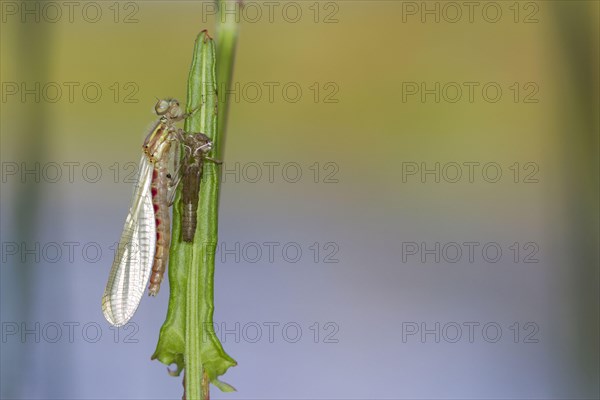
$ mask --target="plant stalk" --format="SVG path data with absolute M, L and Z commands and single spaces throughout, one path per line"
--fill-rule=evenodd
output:
M 219 140 L 224 141 L 226 133 L 228 110 L 229 112 L 229 96 L 226 95 L 230 87 L 233 74 L 233 69 L 235 58 L 235 53 L 239 29 L 239 24 L 235 19 L 235 14 L 226 12 L 227 3 L 237 3 L 236 7 L 242 7 L 242 0 L 226 1 L 228 0 L 218 0 L 217 3 L 219 11 L 217 25 L 217 77 L 218 89 L 220 92 L 220 106 L 218 112 L 218 120 Z
M 167 365 L 176 364 L 178 369 L 169 372 L 177 377 L 185 367 L 184 398 L 191 400 L 209 400 L 209 384 L 214 384 L 223 392 L 235 391 L 233 387 L 217 379 L 237 363 L 224 350 L 214 331 L 213 321 L 215 252 L 218 239 L 218 207 L 220 187 L 220 167 L 212 162 L 205 162 L 199 198 L 197 225 L 193 243 L 183 242 L 181 235 L 181 220 L 182 210 L 181 197 L 182 187 L 177 190 L 173 211 L 173 224 L 169 263 L 169 275 L 170 297 L 166 320 L 161 329 L 156 350 L 152 357 Z M 214 143 L 209 157 L 222 160 L 228 105 L 225 95 L 222 103 L 218 103 L 217 88 L 225 91 L 229 88 L 232 75 L 238 25 L 230 16 L 221 15 L 217 26 L 219 49 L 217 53 L 213 40 L 206 31 L 201 32 L 196 39 L 193 58 L 188 81 L 188 95 L 186 111 L 193 114 L 185 121 L 184 129 L 191 134 L 201 132 L 207 135 Z M 222 14 L 225 1 L 219 0 L 218 5 Z

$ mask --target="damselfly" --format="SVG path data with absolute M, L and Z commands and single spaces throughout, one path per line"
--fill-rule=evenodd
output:
M 194 133 L 196 134 L 184 135 L 183 142 L 185 153 L 185 159 L 183 168 L 182 209 L 182 240 L 188 242 L 192 242 L 194 237 L 197 223 L 197 212 L 199 197 L 199 189 L 202 178 L 204 161 L 206 160 L 218 163 L 222 163 L 207 156 L 212 147 L 212 143 L 208 137 L 202 133 Z
M 146 138 L 144 143 L 137 182 L 134 190 L 132 203 L 128 213 L 102 301 L 103 313 L 108 322 L 115 326 L 122 326 L 133 316 L 140 302 L 147 283 L 150 279 L 149 295 L 157 295 L 166 267 L 170 238 L 170 218 L 168 209 L 171 196 L 179 180 L 177 177 L 173 180 L 167 172 L 172 141 L 178 143 L 183 139 L 182 131 L 173 126 L 175 122 L 186 118 L 176 99 L 158 100 L 154 110 L 161 117 Z

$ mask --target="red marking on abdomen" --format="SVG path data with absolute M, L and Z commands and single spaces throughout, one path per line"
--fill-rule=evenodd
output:
M 170 231 L 170 216 L 168 208 L 168 193 L 167 195 L 168 183 L 166 162 L 157 161 L 154 167 L 153 178 L 151 184 L 151 188 L 153 207 L 155 211 L 156 235 L 156 245 L 151 278 L 150 276 L 149 295 L 157 295 L 166 269 L 171 236 Z

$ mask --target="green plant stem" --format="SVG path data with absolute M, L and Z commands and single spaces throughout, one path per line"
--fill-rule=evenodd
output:
M 209 322 L 212 326 L 213 306 L 214 253 L 216 249 L 218 222 L 218 200 L 219 184 L 216 166 L 210 162 L 205 166 L 198 210 L 198 223 L 192 247 L 192 257 L 188 272 L 187 295 L 185 364 L 186 372 L 186 393 L 189 399 L 208 399 L 208 380 L 204 378 L 202 354 L 203 328 Z M 217 123 L 216 59 L 214 42 L 204 30 L 197 38 L 188 84 L 187 110 L 196 110 L 192 116 L 186 120 L 185 127 L 186 132 L 204 132 L 215 144 L 212 152 L 219 154 Z
M 212 305 L 213 292 L 212 277 L 214 269 L 214 251 L 211 246 L 202 246 L 203 243 L 217 243 L 217 222 L 219 182 L 216 178 L 215 165 L 205 167 L 198 213 L 199 222 L 192 246 L 192 261 L 188 272 L 187 293 L 185 349 L 186 393 L 189 399 L 204 399 L 202 387 L 204 373 L 202 365 L 202 355 L 203 325 L 208 322 L 212 323 L 212 309 L 206 310 L 207 302 Z M 187 110 L 197 110 L 185 123 L 185 132 L 203 132 L 214 141 L 217 137 L 217 99 L 215 69 L 216 63 L 214 42 L 205 30 L 197 38 L 188 84 Z M 219 150 L 215 148 L 215 153 Z
M 176 364 L 178 369 L 169 372 L 177 377 L 185 367 L 184 385 L 186 398 L 208 400 L 210 382 L 223 391 L 235 391 L 233 387 L 217 379 L 237 363 L 224 350 L 214 331 L 213 322 L 214 300 L 214 274 L 215 254 L 218 235 L 219 167 L 212 162 L 205 162 L 199 198 L 197 227 L 193 243 L 183 242 L 181 236 L 181 186 L 177 191 L 173 211 L 172 239 L 169 257 L 169 276 L 170 296 L 166 320 L 161 329 L 157 347 L 152 357 L 167 365 Z M 188 96 L 186 110 L 194 113 L 185 122 L 185 131 L 190 133 L 203 132 L 213 141 L 212 158 L 223 159 L 224 140 L 228 108 L 226 92 L 222 94 L 223 102 L 218 106 L 217 88 L 227 91 L 231 81 L 238 30 L 238 25 L 232 17 L 222 15 L 217 26 L 218 36 L 218 53 L 212 40 L 206 31 L 201 32 L 196 39 L 192 64 L 188 81 Z M 223 11 L 223 1 L 219 0 L 218 4 L 221 14 Z
M 227 117 L 229 109 L 229 97 L 226 92 L 229 90 L 233 73 L 236 46 L 239 29 L 239 24 L 235 20 L 235 15 L 225 13 L 225 0 L 218 0 L 219 16 L 217 24 L 217 75 L 218 89 L 221 91 L 220 98 L 221 103 L 218 112 L 218 120 L 219 140 L 224 141 L 226 132 L 227 122 Z M 241 7 L 242 0 L 236 0 Z
M 181 186 L 178 190 L 173 209 L 173 224 L 169 263 L 169 285 L 171 290 L 166 320 L 161 329 L 156 350 L 152 357 L 168 365 L 175 363 L 178 368 L 170 374 L 177 375 L 185 368 L 185 387 L 187 399 L 208 399 L 210 382 L 223 391 L 233 391 L 235 388 L 217 379 L 236 363 L 223 349 L 214 331 L 213 322 L 214 299 L 213 294 L 214 270 L 218 223 L 219 168 L 215 163 L 205 162 L 199 198 L 197 226 L 193 243 L 183 242 L 181 235 Z M 216 58 L 214 41 L 204 30 L 197 36 L 188 82 L 188 96 L 186 111 L 194 113 L 185 121 L 185 131 L 191 133 L 203 132 L 213 141 L 213 150 L 209 156 L 217 158 L 222 151 L 217 124 Z

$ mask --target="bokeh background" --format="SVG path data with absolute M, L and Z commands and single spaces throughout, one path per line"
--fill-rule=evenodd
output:
M 239 390 L 229 395 L 212 390 L 213 399 L 598 398 L 598 179 L 599 7 L 596 1 L 476 2 L 470 15 L 467 2 L 328 1 L 253 3 L 243 11 L 233 8 L 241 23 L 234 79 L 241 86 L 232 100 L 225 154 L 227 173 L 221 194 L 220 239 L 231 252 L 219 253 L 215 281 L 215 318 L 225 350 L 240 363 L 222 378 Z M 155 97 L 184 97 L 194 38 L 201 29 L 216 30 L 212 3 L 186 1 L 82 2 L 2 2 L 1 48 L 2 264 L 0 272 L 2 325 L 0 393 L 2 398 L 152 399 L 181 398 L 181 378 L 168 377 L 165 366 L 151 359 L 167 308 L 168 284 L 156 299 L 144 299 L 130 326 L 117 332 L 102 319 L 100 300 L 131 196 L 131 177 L 143 137 L 152 121 Z M 479 242 L 471 263 L 464 242 Z M 440 165 L 440 179 L 420 171 Z M 464 163 L 479 163 L 471 180 Z M 453 183 L 455 163 L 462 166 L 462 177 Z M 484 243 L 494 243 L 486 259 L 481 253 Z M 267 242 L 277 242 L 270 259 Z M 421 97 L 421 84 L 434 91 Z M 473 82 L 473 99 L 464 82 Z M 456 86 L 464 90 L 454 103 Z M 457 259 L 454 242 L 464 251 Z M 495 102 L 495 87 L 503 94 Z M 497 247 L 503 254 L 494 262 Z

